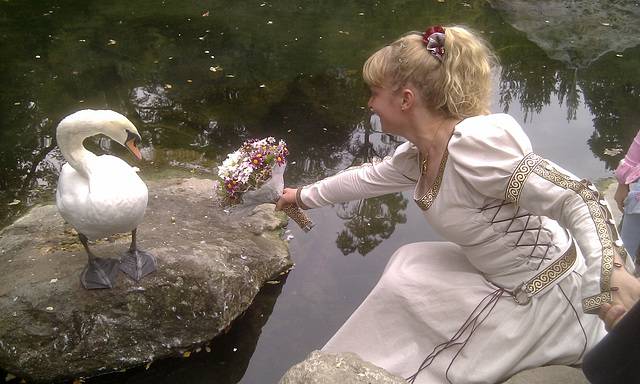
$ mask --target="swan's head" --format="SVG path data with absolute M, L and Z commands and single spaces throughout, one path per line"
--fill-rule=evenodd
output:
M 101 133 L 106 135 L 115 141 L 128 148 L 138 159 L 142 159 L 138 146 L 141 141 L 141 137 L 137 129 L 129 119 L 117 112 L 110 110 L 91 110 L 87 109 L 76 112 L 68 116 L 60 122 L 57 129 L 58 145 L 62 148 L 66 142 L 78 140 L 81 142 L 87 137 Z
M 126 129 L 127 137 L 123 145 L 128 148 L 137 158 L 141 160 L 142 158 L 141 154 L 138 147 L 141 141 L 141 137 L 137 131 L 137 130 L 134 126 L 132 130 Z
M 95 110 L 91 112 L 97 124 L 98 131 L 110 137 L 117 142 L 129 149 L 138 159 L 142 159 L 142 157 L 138 147 L 141 141 L 141 137 L 137 129 L 129 119 L 117 112 L 110 110 Z

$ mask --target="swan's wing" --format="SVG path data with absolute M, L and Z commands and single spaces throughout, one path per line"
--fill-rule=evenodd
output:
M 116 233 L 130 232 L 141 222 L 145 212 L 148 200 L 148 189 L 132 167 L 122 160 L 114 156 L 104 155 L 98 157 L 91 165 L 91 175 L 89 180 L 90 188 L 87 205 L 87 212 L 91 217 L 100 218 L 102 227 Z
M 84 178 L 68 165 L 63 166 L 59 180 L 57 195 L 57 204 L 63 218 L 67 221 L 79 232 L 93 238 L 107 237 L 115 233 L 124 233 L 129 232 L 136 228 L 143 218 L 148 198 L 148 191 L 146 185 L 126 162 L 114 156 L 104 155 L 94 158 L 89 164 L 90 175 L 88 179 Z
M 88 180 L 77 172 L 66 162 L 62 168 L 58 180 L 56 191 L 56 204 L 61 215 L 65 221 L 72 223 L 79 220 L 80 217 L 84 216 L 84 209 L 82 208 L 85 204 L 86 199 L 89 192 L 89 185 Z

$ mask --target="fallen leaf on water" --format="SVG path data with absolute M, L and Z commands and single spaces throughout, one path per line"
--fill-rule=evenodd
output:
M 7 373 L 5 380 L 5 381 L 9 381 L 15 379 L 16 377 L 16 376 L 9 373 Z
M 145 369 L 148 370 L 152 363 L 153 362 L 148 362 L 146 365 Z
M 209 11 L 205 12 L 202 16 L 203 17 L 208 17 L 210 14 L 210 12 Z
M 281 282 L 272 280 L 270 281 L 266 281 L 266 284 L 278 284 Z
M 12 202 L 7 204 L 7 205 L 11 206 L 20 204 L 21 202 L 20 200 L 16 199 L 15 198 Z
M 614 156 L 615 156 L 623 152 L 623 150 L 619 148 L 615 148 L 613 149 L 605 149 L 604 152 L 605 155 Z
M 185 353 L 184 351 L 183 357 L 187 358 L 189 357 L 191 353 L 190 351 L 186 351 Z

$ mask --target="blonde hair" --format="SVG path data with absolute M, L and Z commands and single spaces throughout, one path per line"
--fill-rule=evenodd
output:
M 363 69 L 363 77 L 367 84 L 384 88 L 396 92 L 410 84 L 417 88 L 425 102 L 432 107 L 441 110 L 449 116 L 461 118 L 489 114 L 489 107 L 493 87 L 492 74 L 498 63 L 497 57 L 486 41 L 474 32 L 462 26 L 445 27 L 444 60 L 440 60 L 427 49 L 420 32 L 413 32 L 374 53 L 365 63 Z

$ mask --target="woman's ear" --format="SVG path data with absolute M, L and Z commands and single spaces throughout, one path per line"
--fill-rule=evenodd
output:
M 406 110 L 412 106 L 415 100 L 415 96 L 412 90 L 408 88 L 405 88 L 402 92 L 401 106 L 402 110 Z

